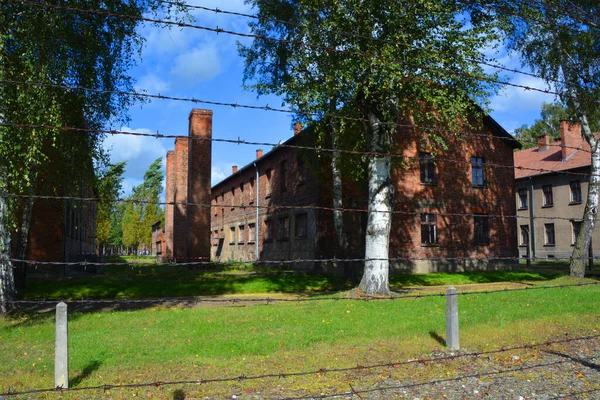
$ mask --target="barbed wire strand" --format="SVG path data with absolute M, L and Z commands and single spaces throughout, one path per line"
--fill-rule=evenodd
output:
M 412 299 L 437 298 L 449 296 L 445 293 L 429 293 L 427 294 L 416 294 L 388 296 L 373 296 L 365 295 L 361 297 L 335 297 L 331 296 L 301 297 L 293 299 L 272 297 L 264 298 L 221 298 L 199 297 L 171 297 L 148 299 L 55 299 L 33 300 L 8 300 L 4 303 L 18 305 L 53 305 L 63 302 L 74 305 L 97 304 L 173 304 L 177 303 L 184 304 L 220 303 L 222 304 L 251 303 L 271 305 L 278 303 L 304 303 L 324 301 L 342 302 L 347 301 L 353 302 L 394 301 Z M 490 290 L 457 292 L 454 296 L 473 296 L 493 294 L 519 292 L 523 291 L 527 292 L 540 290 L 544 291 L 558 289 L 575 288 L 600 285 L 600 281 L 582 282 L 575 284 L 569 284 L 546 286 L 527 286 L 523 288 L 502 289 Z
M 118 14 L 102 10 L 95 10 L 51 4 L 40 2 L 34 2 L 30 0 L 12 0 L 10 1 L 31 5 L 37 7 L 48 8 L 101 16 L 112 17 L 122 19 L 130 19 L 183 28 L 188 28 L 201 30 L 218 34 L 226 34 L 239 37 L 275 42 L 284 43 L 318 50 L 328 52 L 345 54 L 373 60 L 379 59 L 371 55 L 348 50 L 342 50 L 326 46 L 310 44 L 302 41 L 282 39 L 249 33 L 238 32 L 217 27 L 215 28 L 188 23 L 156 19 L 139 16 Z M 439 67 L 416 64 L 397 59 L 385 60 L 390 63 L 413 67 L 423 70 L 442 72 L 454 75 L 472 78 L 479 81 L 513 87 L 529 91 L 534 91 L 561 97 L 582 100 L 577 96 L 563 93 L 546 89 L 542 89 L 525 85 L 513 83 L 485 76 L 477 76 L 470 73 Z M 600 103 L 600 100 L 592 99 L 586 99 L 586 101 Z
M 107 384 L 92 386 L 65 388 L 60 387 L 16 392 L 11 391 L 7 391 L 1 394 L 3 396 L 20 396 L 30 394 L 35 394 L 53 392 L 70 392 L 96 390 L 126 389 L 148 387 L 157 387 L 184 384 L 195 384 L 199 385 L 212 383 L 236 382 L 272 378 L 284 378 L 313 375 L 354 371 L 394 367 L 413 364 L 437 362 L 451 360 L 468 357 L 476 357 L 501 353 L 509 351 L 533 349 L 559 344 L 563 344 L 578 341 L 591 340 L 600 337 L 600 335 L 591 335 L 587 336 L 575 337 L 518 346 L 500 348 L 495 350 L 457 354 L 453 354 L 444 356 L 431 358 L 425 358 L 403 361 L 370 365 L 364 366 L 358 365 L 354 367 L 338 368 L 321 368 L 317 370 L 298 372 L 291 372 L 287 373 L 283 372 L 249 376 L 242 375 L 234 377 L 230 377 L 209 379 L 193 379 L 174 381 L 158 381 L 143 383 L 121 384 Z M 564 360 L 557 363 L 564 363 L 573 361 Z
M 65 131 L 96 133 L 103 133 L 111 135 L 125 135 L 146 137 L 150 137 L 154 139 L 185 139 L 195 141 L 208 141 L 237 144 L 246 144 L 258 146 L 264 146 L 285 147 L 285 143 L 276 143 L 249 141 L 240 138 L 236 139 L 207 138 L 203 137 L 195 137 L 187 135 L 163 134 L 157 130 L 156 133 L 151 133 L 124 131 L 113 129 L 101 129 L 79 128 L 74 127 L 43 124 L 27 124 L 12 122 L 1 121 L 0 126 L 17 128 L 40 129 L 49 129 Z M 539 145 L 538 141 L 533 139 L 502 136 L 496 136 L 491 134 L 460 131 L 408 124 L 395 123 L 394 125 L 399 128 L 421 129 L 422 130 L 441 133 L 449 133 L 458 136 L 466 136 L 496 140 L 513 143 L 517 142 L 527 144 Z M 386 154 L 379 152 L 360 152 L 356 150 L 336 149 L 325 147 L 316 147 L 304 146 L 309 150 L 313 150 L 329 152 L 351 153 Z M 548 143 L 548 147 L 558 147 L 562 149 L 569 149 L 592 154 L 591 150 L 585 149 L 581 146 L 570 146 L 556 142 Z M 231 107 L 236 107 L 239 105 L 231 103 L 227 105 Z M 347 118 L 337 115 L 335 117 L 341 119 Z
M 538 257 L 504 257 L 486 256 L 484 257 L 402 257 L 380 258 L 330 258 L 308 259 L 276 260 L 264 260 L 243 262 L 235 261 L 209 261 L 207 257 L 178 257 L 171 261 L 164 262 L 158 264 L 182 267 L 187 266 L 238 266 L 245 263 L 259 266 L 262 265 L 298 264 L 303 262 L 308 263 L 343 263 L 348 262 L 353 263 L 371 261 L 442 261 L 446 262 L 469 261 L 478 261 L 482 262 L 499 261 L 528 261 L 537 262 L 560 261 L 571 261 L 573 257 L 558 257 L 550 259 Z M 81 261 L 70 262 L 60 261 L 47 261 L 10 258 L 11 261 L 37 266 L 47 265 L 70 266 L 128 266 L 134 267 L 158 265 L 154 262 L 105 262 Z M 600 260 L 600 256 L 583 256 L 582 259 L 596 261 Z
M 379 157 L 386 156 L 405 159 L 405 160 L 422 161 L 419 155 L 412 156 L 393 152 L 375 152 L 352 150 L 314 147 L 275 143 L 253 142 L 240 139 L 236 140 L 228 139 L 196 138 L 195 140 L 214 141 L 226 142 L 239 144 L 256 145 L 270 145 L 276 147 L 304 150 L 309 150 L 335 153 L 336 152 L 364 156 L 372 156 Z M 580 172 L 574 172 L 570 170 L 558 170 L 501 164 L 488 162 L 483 162 L 479 163 L 482 167 L 495 168 L 499 168 L 528 171 L 543 174 L 553 174 L 579 176 L 581 177 L 600 176 L 600 174 L 595 174 Z M 122 131 L 108 131 L 112 134 L 134 134 L 138 136 L 148 136 L 157 138 L 164 137 L 168 137 L 183 138 L 189 140 L 194 140 L 190 136 L 164 135 L 156 134 L 129 133 Z M 473 165 L 471 161 L 454 159 L 441 156 L 436 156 L 431 159 L 434 162 L 441 161 L 461 165 Z M 6 123 L 0 123 L 0 126 L 6 126 Z M 90 131 L 98 132 L 102 130 L 87 130 Z M 61 128 L 70 130 L 72 129 L 63 127 Z
M 65 196 L 4 193 L 0 192 L 0 197 L 7 198 L 30 198 L 46 200 L 58 200 L 80 202 L 106 202 L 140 204 L 172 206 L 185 206 L 214 209 L 225 208 L 247 210 L 245 209 L 255 210 L 256 209 L 268 211 L 273 210 L 276 212 L 283 210 L 307 210 L 332 211 L 339 211 L 351 213 L 375 213 L 412 216 L 418 216 L 424 213 L 431 213 L 433 212 L 420 210 L 416 211 L 392 210 L 393 211 L 379 210 L 373 210 L 357 208 L 351 208 L 304 205 L 265 205 L 241 204 L 237 205 L 233 204 L 215 204 L 171 201 L 173 202 L 154 201 L 135 199 Z M 473 212 L 463 213 L 435 212 L 436 215 L 446 217 L 465 217 L 469 218 L 478 217 L 492 219 L 515 219 L 540 220 L 579 221 L 575 218 L 552 216 L 509 215 L 503 214 L 484 214 Z
M 316 399 L 321 399 L 344 396 L 352 396 L 357 395 L 391 390 L 412 388 L 460 381 L 471 378 L 480 378 L 523 371 L 575 362 L 571 360 L 562 360 L 560 361 L 548 362 L 508 369 L 504 369 L 488 372 L 475 373 L 456 377 L 415 383 L 411 383 L 358 390 L 351 389 L 351 391 L 295 397 L 288 397 L 282 398 L 279 400 L 293 400 Z
M 302 25 L 296 23 L 275 18 L 267 18 L 254 14 L 250 14 L 226 10 L 218 7 L 214 8 L 198 5 L 194 5 L 179 1 L 159 0 L 159 3 L 177 6 L 189 9 L 194 9 L 226 15 L 238 16 L 250 19 L 269 22 L 273 22 L 292 27 L 302 27 Z M 466 60 L 470 62 L 513 73 L 541 79 L 545 79 L 544 78 L 536 74 L 515 69 L 493 63 L 483 60 L 479 60 L 467 57 Z M 340 35 L 353 38 L 357 38 L 374 42 L 394 45 L 400 43 L 397 41 L 384 39 L 362 35 L 351 32 L 337 31 Z M 550 81 L 562 84 L 564 84 L 564 81 L 553 79 L 547 79 Z

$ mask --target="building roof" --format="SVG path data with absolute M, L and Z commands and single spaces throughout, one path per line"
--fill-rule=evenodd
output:
M 298 145 L 311 147 L 315 144 L 305 143 L 298 143 L 303 139 L 307 139 L 307 137 L 315 134 L 314 126 L 309 126 L 273 148 L 258 158 L 252 161 L 248 164 L 242 167 L 216 184 L 212 186 L 211 191 L 213 191 L 219 187 L 224 185 L 230 181 L 233 177 L 238 176 L 248 169 L 270 157 L 279 150 L 288 146 L 293 146 Z M 496 121 L 489 115 L 485 115 L 483 118 L 484 125 L 488 127 L 491 131 L 493 133 L 505 139 L 501 141 L 513 149 L 522 148 L 522 144 L 511 135 Z
M 515 178 L 519 179 L 562 171 L 586 167 L 591 165 L 591 156 L 589 143 L 582 139 L 580 148 L 563 161 L 562 154 L 561 142 L 559 141 L 545 149 L 540 149 L 539 147 L 522 150 L 514 153 L 515 174 Z

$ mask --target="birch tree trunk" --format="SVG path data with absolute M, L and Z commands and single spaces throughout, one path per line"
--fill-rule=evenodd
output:
M 570 264 L 570 276 L 581 277 L 585 277 L 585 266 L 598 212 L 600 185 L 600 156 L 599 141 L 591 130 L 588 118 L 581 105 L 575 85 L 577 75 L 563 53 L 560 41 L 556 36 L 557 45 L 561 59 L 561 66 L 565 83 L 581 125 L 583 138 L 590 144 L 591 154 L 591 171 L 588 186 L 588 191 L 582 225 L 579 231 L 573 251 Z
M 13 267 L 11 262 L 10 245 L 10 234 L 8 226 L 8 205 L 6 201 L 6 198 L 1 196 L 2 188 L 2 181 L 0 181 L 0 313 L 7 313 L 12 307 L 11 301 L 15 300 L 15 295 L 16 295 L 13 271 Z M 1 175 L 0 179 L 4 179 Z
M 394 192 L 391 177 L 391 156 L 378 155 L 370 158 L 368 166 L 368 217 L 365 242 L 365 265 L 362 279 L 358 288 L 367 294 L 374 295 L 389 295 L 389 248 Z M 388 152 L 391 146 L 391 134 L 389 125 L 382 126 L 379 119 L 371 113 L 369 117 L 370 128 L 372 133 L 370 147 L 370 151 L 379 152 Z
M 332 154 L 333 199 L 333 220 L 338 240 L 339 247 L 341 252 L 341 258 L 348 258 L 349 254 L 349 244 L 345 229 L 343 206 L 343 193 L 341 165 L 341 154 L 338 150 L 339 146 L 339 138 L 334 126 L 330 126 L 330 136 L 332 140 L 333 153 Z M 352 283 L 355 283 L 355 269 L 353 264 L 349 262 L 344 262 L 343 266 L 345 275 Z
M 598 212 L 600 180 L 600 161 L 599 140 L 592 135 L 588 122 L 584 114 L 581 122 L 584 136 L 590 145 L 591 149 L 591 172 L 588 187 L 588 192 L 582 225 L 579 231 L 573 251 L 570 266 L 570 275 L 583 278 L 585 275 L 585 268 L 597 216 Z
M 16 249 L 16 258 L 22 260 L 27 259 L 28 249 L 28 241 L 32 215 L 35 200 L 34 196 L 36 192 L 36 178 L 34 175 L 28 190 L 28 196 L 24 201 L 22 217 Z M 27 270 L 27 265 L 24 263 L 19 263 L 16 265 L 15 284 L 16 293 L 22 293 L 25 289 L 25 285 Z

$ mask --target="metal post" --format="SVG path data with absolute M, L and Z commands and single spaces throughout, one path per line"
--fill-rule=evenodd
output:
M 458 307 L 458 298 L 456 289 L 452 286 L 446 290 L 446 346 L 453 350 L 457 350 L 460 348 L 459 343 Z
M 259 222 L 259 188 L 260 176 L 258 167 L 256 162 L 254 164 L 256 171 L 255 185 L 256 193 L 256 198 L 255 202 L 256 208 L 255 234 L 255 260 L 257 263 L 260 259 L 259 248 L 259 231 L 260 227 Z
M 55 349 L 55 380 L 54 387 L 68 388 L 68 327 L 67 304 L 60 302 L 56 307 L 56 326 Z

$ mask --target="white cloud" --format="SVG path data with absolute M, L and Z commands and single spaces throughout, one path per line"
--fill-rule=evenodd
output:
M 133 186 L 138 185 L 142 182 L 143 176 L 153 161 L 160 157 L 163 157 L 163 166 L 166 152 L 163 141 L 148 137 L 116 134 L 114 135 L 109 135 L 104 142 L 104 148 L 110 153 L 110 159 L 112 163 L 127 161 L 124 184 L 125 193 L 128 194 Z M 126 127 L 119 129 L 124 132 L 147 133 L 151 133 L 150 129 L 133 129 Z
M 182 54 L 175 58 L 173 67 L 170 74 L 179 81 L 183 85 L 187 87 L 193 86 L 201 82 L 210 80 L 219 74 L 221 70 L 219 55 L 215 46 L 200 47 L 186 53 Z
M 553 95 L 534 90 L 527 90 L 521 87 L 507 86 L 498 95 L 492 98 L 491 103 L 491 108 L 495 111 L 510 111 L 540 110 L 542 102 L 553 102 L 555 99 Z M 520 75 L 510 82 L 512 83 L 527 87 L 536 88 L 544 90 L 548 88 L 542 79 Z
M 149 74 L 142 76 L 138 81 L 135 88 L 139 91 L 144 90 L 148 93 L 156 94 L 157 93 L 163 93 L 169 89 L 169 84 L 163 80 L 155 74 L 149 72 Z
M 229 163 L 219 163 L 216 165 L 211 166 L 211 186 L 213 186 L 220 182 L 226 178 L 231 175 L 232 167 L 235 164 Z

